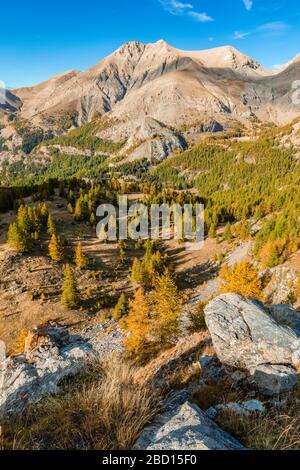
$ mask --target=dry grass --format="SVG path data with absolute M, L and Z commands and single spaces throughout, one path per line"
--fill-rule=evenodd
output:
M 92 364 L 84 374 L 73 379 L 63 385 L 63 389 L 60 395 L 48 398 L 36 405 L 29 407 L 21 418 L 2 426 L 1 449 L 57 449 L 66 450 L 70 449 L 91 450 L 121 450 L 130 449 L 144 428 L 160 410 L 160 396 L 148 385 L 134 383 L 134 377 L 136 370 L 131 365 L 115 360 L 104 366 L 97 364 Z
M 247 448 L 259 450 L 273 450 L 277 451 L 290 450 L 300 450 L 300 386 L 298 385 L 290 394 L 287 399 L 287 407 L 283 410 L 273 408 L 269 408 L 268 412 L 264 415 L 253 414 L 251 417 L 239 416 L 229 411 L 224 411 L 220 413 L 217 419 L 217 423 L 226 431 L 240 440 Z
M 162 351 L 145 365 L 139 368 L 137 373 L 136 380 L 140 383 L 152 382 L 159 386 L 163 384 L 164 387 L 171 387 L 180 388 L 180 384 L 185 385 L 191 376 L 199 376 L 200 370 L 198 362 L 205 349 L 210 341 L 207 333 L 197 333 L 183 339 L 174 346 Z
M 206 324 L 205 319 L 205 315 L 204 310 L 207 304 L 207 302 L 199 302 L 197 306 L 196 311 L 192 311 L 189 316 L 190 323 L 189 328 L 189 329 L 190 334 L 194 334 L 193 333 L 206 331 L 208 330 Z
M 200 366 L 198 361 L 190 364 L 184 364 L 180 367 L 174 371 L 169 374 L 167 378 L 168 390 L 181 390 L 191 384 L 198 385 L 201 375 L 201 371 Z
M 270 413 L 263 417 L 258 416 L 248 417 L 238 416 L 230 411 L 223 411 L 218 417 L 217 422 L 223 429 L 238 438 L 247 448 L 261 450 L 300 450 L 300 415 L 295 416 L 293 410 L 288 410 L 285 415 L 274 412 Z
M 242 401 L 247 398 L 243 392 L 235 388 L 229 381 L 225 381 L 224 383 L 220 384 L 212 383 L 205 386 L 206 387 L 201 386 L 199 390 L 194 392 L 192 396 L 192 401 L 198 405 L 202 410 L 207 411 L 211 407 L 224 403 L 237 402 Z
M 300 384 L 290 394 L 287 398 L 286 407 L 282 410 L 274 408 L 267 404 L 267 413 L 264 415 L 254 414 L 250 416 L 240 416 L 233 412 L 228 410 L 221 411 L 216 420 L 218 425 L 224 430 L 235 437 L 246 447 L 250 449 L 263 450 L 300 450 Z M 247 389 L 236 389 L 229 381 L 222 384 L 210 384 L 205 387 L 201 387 L 198 392 L 194 392 L 192 399 L 199 407 L 205 410 L 218 404 L 224 404 L 232 402 L 241 403 L 252 398 Z

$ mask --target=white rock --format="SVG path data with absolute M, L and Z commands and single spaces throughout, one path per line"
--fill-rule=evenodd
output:
M 135 450 L 178 450 L 182 451 L 201 450 L 243 450 L 244 448 L 238 441 L 225 432 L 209 419 L 208 416 L 195 405 L 186 402 L 184 405 L 180 406 L 175 409 L 160 416 L 156 419 L 152 426 L 145 429 L 133 448 Z
M 230 411 L 240 416 L 249 416 L 252 414 L 266 414 L 266 409 L 262 402 L 258 400 L 251 400 L 241 403 L 236 403 L 220 404 L 210 408 L 206 412 L 206 413 L 210 419 L 215 420 L 219 412 L 224 411 Z
M 287 325 L 278 323 L 270 314 L 268 310 L 258 301 L 235 294 L 225 294 L 214 299 L 205 309 L 206 323 L 210 332 L 215 350 L 219 359 L 226 367 L 234 372 L 239 371 L 243 375 L 264 394 L 271 396 L 286 392 L 292 389 L 297 382 L 296 370 L 299 366 L 300 338 L 298 331 L 291 328 Z

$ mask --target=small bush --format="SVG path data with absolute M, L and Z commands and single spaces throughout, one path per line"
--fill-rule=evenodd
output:
M 122 293 L 113 311 L 112 318 L 116 321 L 118 321 L 128 313 L 128 307 L 129 309 L 128 301 L 125 294 L 123 293 Z
M 204 310 L 207 303 L 205 302 L 199 302 L 197 306 L 197 308 L 196 312 L 192 312 L 189 317 L 190 323 L 189 327 L 189 331 L 191 334 L 204 331 L 207 331 L 207 326 L 206 326 Z

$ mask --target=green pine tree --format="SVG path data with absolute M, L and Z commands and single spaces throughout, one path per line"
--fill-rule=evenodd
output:
M 76 279 L 73 271 L 70 265 L 68 263 L 64 269 L 64 277 L 62 289 L 61 301 L 64 307 L 68 309 L 73 309 L 79 306 L 80 298 L 78 290 Z
M 51 214 L 49 214 L 47 222 L 48 234 L 51 236 L 55 234 L 56 232 L 56 228 L 52 217 Z
M 122 293 L 115 307 L 113 312 L 112 317 L 115 321 L 118 321 L 128 313 L 128 302 L 125 294 L 123 293 Z
M 79 242 L 76 247 L 74 259 L 76 266 L 80 271 L 87 268 L 88 266 L 88 260 L 86 256 L 83 251 L 81 242 Z

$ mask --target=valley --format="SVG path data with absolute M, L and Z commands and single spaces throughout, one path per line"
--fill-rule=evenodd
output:
M 270 72 L 231 46 L 199 51 L 182 51 L 162 41 L 149 44 L 129 42 L 85 72 L 69 71 L 33 87 L 10 90 L 0 108 L 0 386 L 1 449 L 183 450 L 299 449 L 300 291 L 300 127 L 299 110 L 293 103 L 293 83 L 299 71 L 299 56 L 278 72 Z M 100 240 L 96 233 L 98 205 L 117 204 L 119 195 L 128 195 L 129 207 L 141 202 L 149 209 L 155 204 L 205 206 L 203 247 L 193 252 L 185 239 Z M 114 221 L 119 234 L 121 217 Z M 172 217 L 171 233 L 176 223 Z

